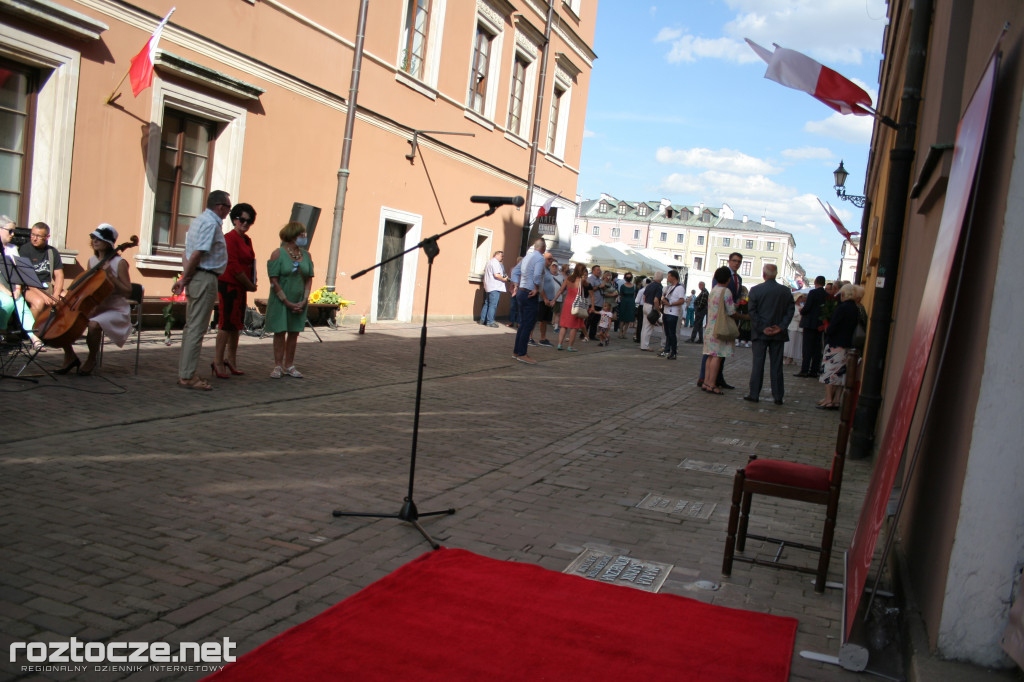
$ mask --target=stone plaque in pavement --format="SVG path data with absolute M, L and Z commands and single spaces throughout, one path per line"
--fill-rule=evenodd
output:
M 737 438 L 721 437 L 712 437 L 710 442 L 728 446 L 739 449 L 754 449 L 759 443 L 759 441 L 753 440 L 749 441 Z
M 736 470 L 735 467 L 726 464 L 694 460 L 686 458 L 676 467 L 691 470 L 733 476 Z
M 655 593 L 659 592 L 674 565 L 651 561 L 647 561 L 624 555 L 618 555 L 593 549 L 586 549 L 562 572 L 601 582 L 629 587 Z
M 673 514 L 693 519 L 708 520 L 718 504 L 699 501 L 678 499 L 665 497 L 649 492 L 636 506 L 636 508 Z

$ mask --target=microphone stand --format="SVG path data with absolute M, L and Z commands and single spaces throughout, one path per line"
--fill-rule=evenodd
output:
M 492 214 L 506 201 L 497 201 L 487 202 L 490 208 L 483 213 L 443 232 L 424 239 L 418 244 L 392 257 L 378 263 L 353 275 L 353 280 L 387 263 L 402 257 L 411 252 L 422 248 L 428 259 L 428 266 L 420 341 L 420 345 L 409 472 L 408 491 L 398 514 L 381 513 L 353 512 L 333 510 L 333 517 L 353 516 L 358 517 L 395 518 L 413 525 L 435 550 L 440 548 L 418 521 L 420 517 L 455 514 L 454 508 L 437 511 L 419 512 L 414 501 L 414 485 L 423 378 L 424 359 L 427 340 L 427 322 L 432 269 L 434 258 L 439 254 L 438 240 L 452 232 Z

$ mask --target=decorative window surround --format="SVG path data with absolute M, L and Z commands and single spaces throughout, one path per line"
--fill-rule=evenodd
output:
M 96 40 L 100 38 L 101 34 L 109 28 L 106 24 L 73 10 L 64 7 L 48 0 L 0 0 L 0 11 L 18 16 L 29 21 L 83 40 Z

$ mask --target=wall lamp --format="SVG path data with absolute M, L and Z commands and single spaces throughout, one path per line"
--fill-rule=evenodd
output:
M 834 176 L 834 186 L 837 196 L 842 200 L 848 201 L 860 208 L 864 208 L 866 201 L 866 197 L 858 195 L 847 195 L 845 188 L 845 183 L 849 174 L 844 167 L 842 159 L 838 168 L 833 172 Z

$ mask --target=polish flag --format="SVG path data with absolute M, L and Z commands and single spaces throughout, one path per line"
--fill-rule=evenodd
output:
M 538 219 L 547 215 L 551 208 L 552 207 L 555 196 L 552 196 L 542 205 L 538 211 L 537 217 Z
M 843 223 L 831 205 L 827 203 L 822 203 L 819 197 L 818 201 L 827 214 L 839 233 L 847 240 L 851 240 L 853 236 L 859 235 L 859 232 L 849 232 L 845 227 Z
M 843 114 L 874 115 L 871 98 L 867 92 L 842 75 L 799 52 L 777 46 L 772 52 L 748 39 L 745 39 L 758 56 L 769 64 L 764 77 L 788 87 L 806 92 L 836 111 Z
M 172 7 L 165 17 L 160 21 L 147 43 L 137 55 L 131 59 L 129 73 L 133 94 L 136 98 L 142 91 L 151 86 L 152 82 L 157 49 L 159 40 L 164 26 L 176 8 Z

